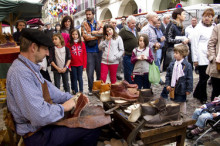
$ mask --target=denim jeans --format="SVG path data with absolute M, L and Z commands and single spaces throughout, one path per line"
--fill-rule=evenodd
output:
M 143 89 L 149 89 L 151 85 L 148 78 L 148 74 L 144 74 L 146 75 L 135 75 L 134 82 L 135 83 L 138 85 L 138 89 L 142 89 L 143 86 Z
M 195 125 L 201 128 L 205 128 L 205 123 L 207 119 L 213 119 L 213 118 L 212 114 L 206 111 L 202 111 L 204 110 L 200 108 L 197 108 L 194 112 L 192 118 L 192 119 L 197 120 Z
M 134 82 L 131 80 L 131 76 L 133 71 L 134 66 L 131 62 L 131 56 L 127 55 L 124 55 L 123 59 L 124 73 L 124 78 L 128 83 L 132 84 Z
M 68 71 L 67 71 L 64 73 L 59 73 L 56 71 L 54 71 L 54 76 L 55 86 L 60 89 L 60 79 L 62 75 L 62 79 L 65 92 L 70 92 L 70 89 L 68 79 Z
M 80 89 L 80 92 L 83 92 L 83 80 L 82 76 L 83 72 L 83 66 L 71 66 L 72 73 L 71 80 L 71 84 L 72 90 L 74 90 L 76 94 Z M 77 80 L 79 83 L 79 89 L 78 91 Z
M 162 54 L 162 49 L 158 49 L 156 52 L 156 53 L 155 63 L 158 67 L 160 71 L 160 65 Z
M 101 59 L 102 53 L 101 51 L 98 53 L 92 53 L 88 52 L 87 55 L 87 66 L 86 71 L 87 73 L 88 83 L 89 90 L 91 93 L 93 84 L 94 78 L 94 70 L 96 73 L 96 80 L 99 80 L 100 78 L 101 63 Z

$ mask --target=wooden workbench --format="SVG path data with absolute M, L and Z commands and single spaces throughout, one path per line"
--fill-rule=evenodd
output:
M 183 119 L 182 125 L 174 126 L 168 125 L 162 126 L 164 127 L 154 128 L 144 127 L 140 130 L 136 131 L 138 126 L 144 121 L 143 119 L 139 119 L 136 123 L 132 123 L 127 120 L 128 116 L 123 110 L 124 109 L 119 108 L 113 112 L 112 117 L 114 119 L 112 124 L 113 124 L 115 130 L 126 140 L 127 140 L 128 144 L 132 141 L 135 141 L 135 139 L 128 139 L 132 137 L 131 134 L 137 132 L 136 140 L 142 140 L 145 145 L 150 146 L 155 146 L 167 144 L 174 142 L 176 142 L 176 146 L 184 146 L 185 139 L 187 126 L 195 123 L 195 120 L 189 119 L 191 118 Z M 102 104 L 104 104 L 105 111 L 111 108 L 112 108 L 113 103 L 111 102 L 107 102 Z M 96 94 L 94 94 L 98 97 L 100 95 Z

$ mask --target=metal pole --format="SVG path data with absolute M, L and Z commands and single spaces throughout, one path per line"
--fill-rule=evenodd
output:
M 69 0 L 67 0 L 67 7 L 68 15 L 70 15 L 69 4 Z
M 95 20 L 97 20 L 97 9 L 96 4 L 96 0 L 94 0 L 95 5 L 94 3 L 95 6 Z

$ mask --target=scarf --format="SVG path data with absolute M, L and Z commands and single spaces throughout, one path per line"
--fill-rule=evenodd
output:
M 176 60 L 174 66 L 172 74 L 171 85 L 171 87 L 175 87 L 176 83 L 180 77 L 184 76 L 184 73 L 182 68 L 182 64 L 180 63 L 182 63 L 184 59 L 183 59 L 179 61 Z
M 74 42 L 77 43 L 79 42 L 79 39 L 74 39 Z
M 209 24 L 205 24 L 202 20 L 202 24 L 207 27 L 208 27 L 212 26 L 212 22 Z

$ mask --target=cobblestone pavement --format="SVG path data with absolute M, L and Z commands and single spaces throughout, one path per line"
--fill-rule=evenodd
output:
M 194 98 L 193 97 L 191 93 L 187 98 L 188 99 L 187 106 L 187 117 L 191 117 L 195 108 L 201 106 L 200 102 Z M 212 131 L 211 131 L 202 138 L 201 141 L 202 142 L 212 141 L 213 139 L 219 137 L 220 135 L 216 133 L 218 132 Z M 155 96 L 158 97 L 159 97 L 161 92 L 163 88 L 163 86 L 159 85 L 152 85 L 152 88 Z M 84 93 L 87 94 L 88 92 L 88 83 L 86 73 L 84 70 L 83 75 Z M 90 104 L 96 104 L 94 105 L 101 104 L 102 104 L 97 98 L 93 96 L 89 96 L 90 102 Z M 3 111 L 1 106 L 0 109 L 0 130 L 5 128 L 2 116 L 3 115 Z M 186 139 L 185 141 L 185 145 L 188 146 L 194 145 L 193 144 L 193 143 L 198 137 L 193 138 L 195 139 L 190 140 Z M 212 89 L 210 85 L 207 85 L 208 95 L 209 102 L 210 100 L 211 91 Z M 196 85 L 198 81 L 198 75 L 194 74 L 194 90 L 196 86 Z M 163 72 L 162 74 L 161 72 L 161 77 L 164 82 L 165 78 L 165 72 Z M 103 142 L 99 142 L 98 145 L 99 146 L 103 146 L 104 144 Z M 53 82 L 53 73 L 50 72 L 50 75 Z M 166 145 L 167 146 L 174 146 L 175 144 L 176 143 L 174 143 Z M 62 84 L 61 86 L 61 90 L 63 91 Z M 109 78 L 108 77 L 107 82 L 109 82 Z M 123 76 L 122 73 L 121 76 Z M 70 79 L 69 82 L 70 84 Z

